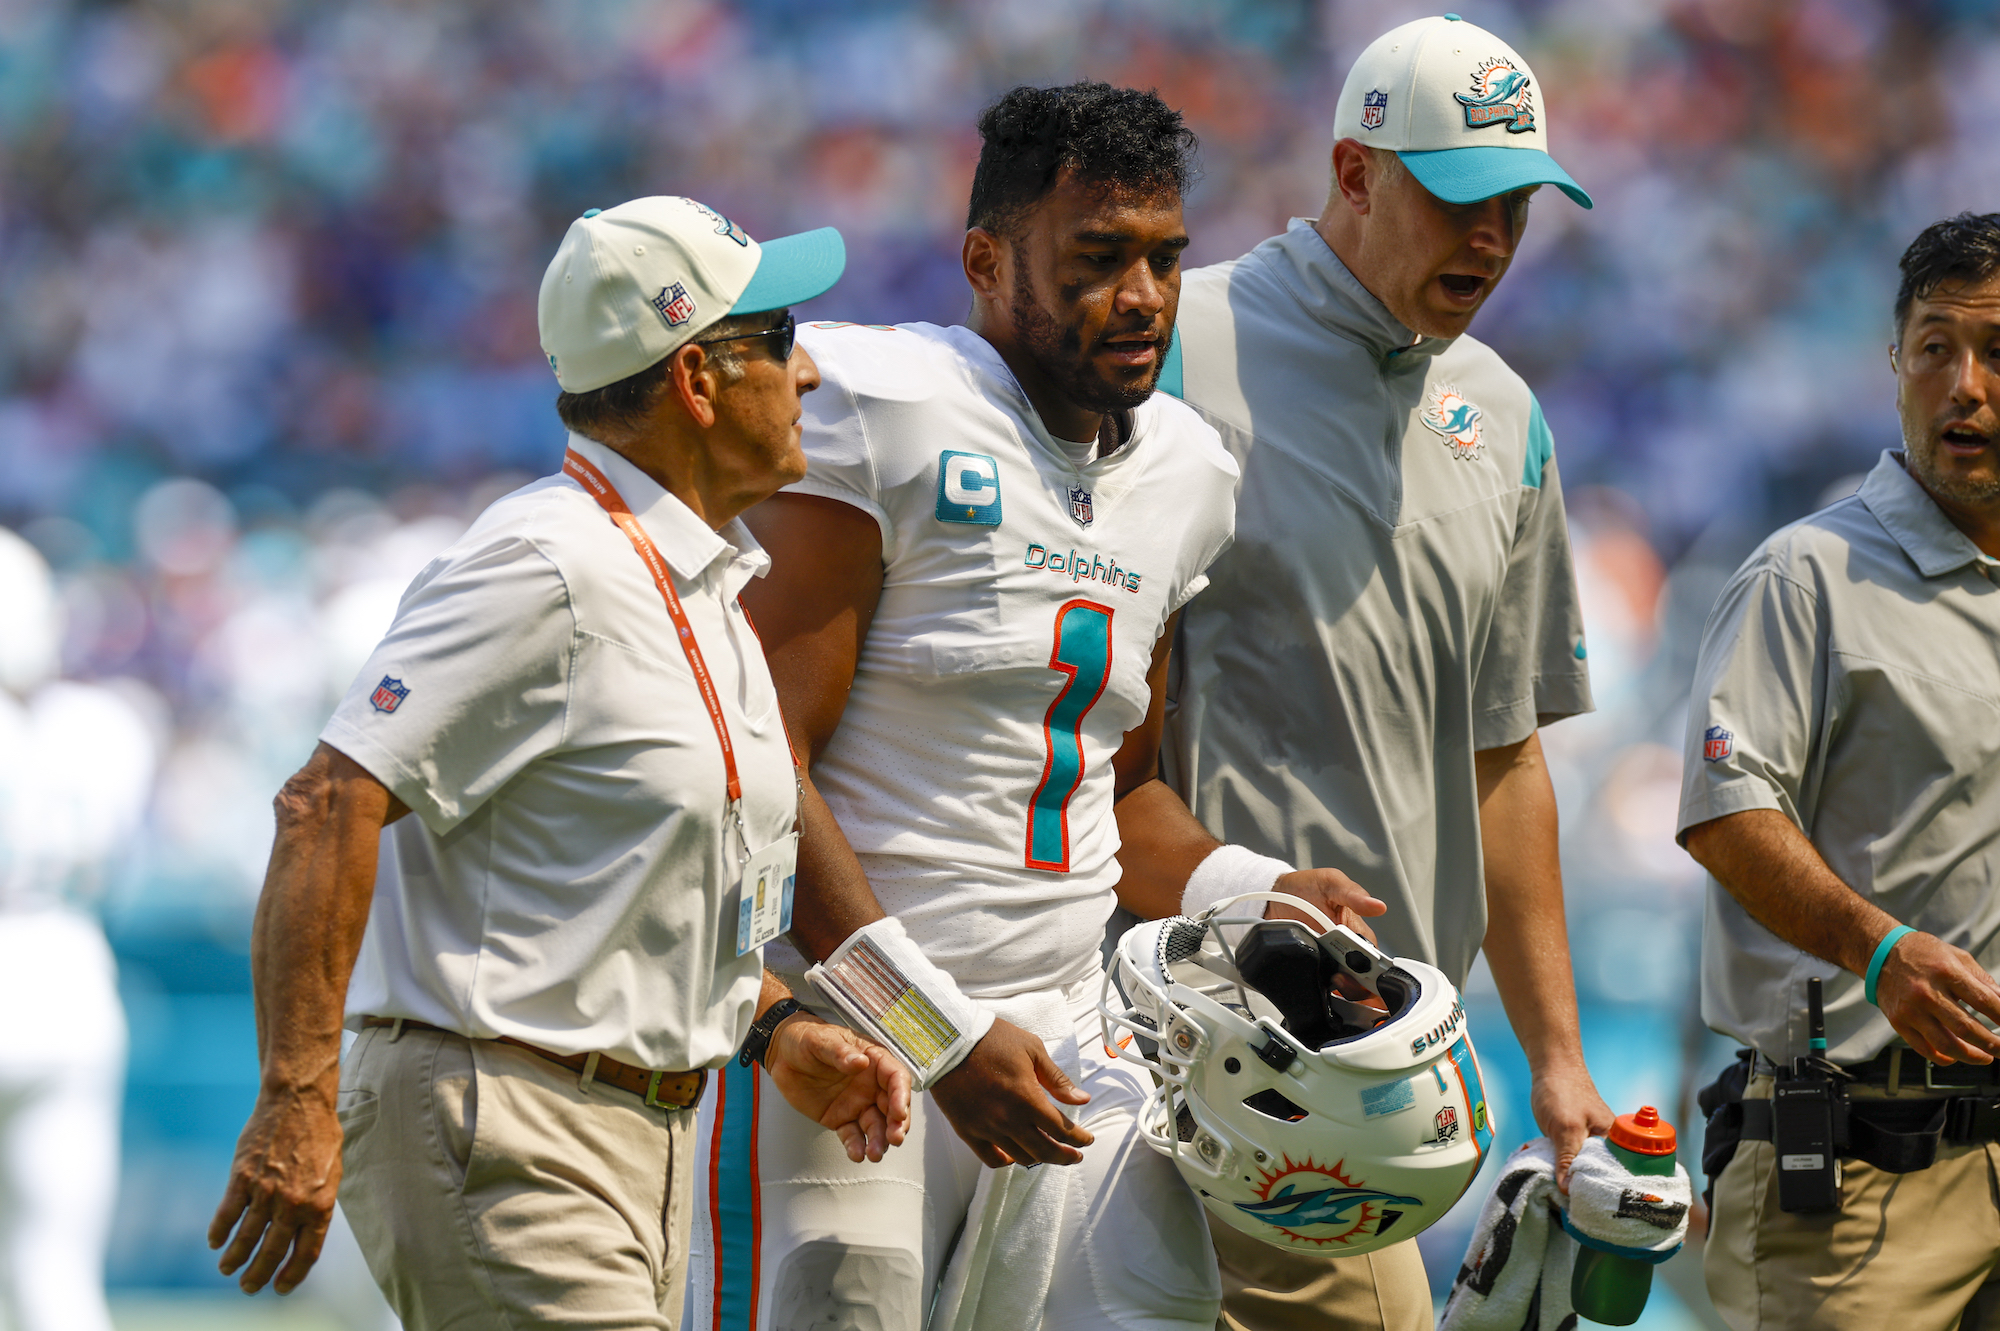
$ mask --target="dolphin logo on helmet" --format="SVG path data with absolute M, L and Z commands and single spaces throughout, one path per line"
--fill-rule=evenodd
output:
M 1424 1199 L 1363 1188 L 1332 1187 L 1302 1194 L 1294 1194 L 1295 1185 L 1287 1184 L 1270 1200 L 1257 1203 L 1235 1203 L 1238 1210 L 1251 1214 L 1268 1224 L 1292 1228 L 1316 1224 L 1343 1224 L 1348 1222 L 1348 1212 L 1371 1203 L 1421 1205 Z

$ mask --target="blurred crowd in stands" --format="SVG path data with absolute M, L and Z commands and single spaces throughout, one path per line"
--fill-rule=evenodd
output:
M 160 775 L 141 829 L 121 843 L 101 904 L 116 921 L 192 917 L 240 947 L 270 839 L 269 802 L 388 620 L 404 583 L 493 496 L 557 465 L 562 440 L 533 324 L 536 282 L 564 227 L 580 211 L 649 192 L 695 195 L 762 235 L 833 223 L 848 240 L 848 277 L 803 313 L 862 321 L 957 320 L 967 304 L 957 256 L 980 109 L 1008 85 L 1089 77 L 1159 89 L 1201 135 L 1203 176 L 1189 202 L 1193 265 L 1229 258 L 1324 202 L 1333 100 L 1353 55 L 1383 29 L 1433 8 L 1400 0 L 452 0 L 0 1 L 0 523 L 21 533 L 52 566 L 64 618 L 63 673 L 116 685 L 155 729 Z M 1697 928 L 1699 875 L 1671 843 L 1683 687 L 1714 586 L 1757 535 L 1816 506 L 1897 440 L 1885 346 L 1899 250 L 1940 215 L 2000 207 L 2000 29 L 1993 0 L 1458 0 L 1466 16 L 1517 44 L 1538 70 L 1555 151 L 1598 201 L 1594 212 L 1538 198 L 1520 259 L 1475 326 L 1534 386 L 1554 430 L 1578 540 L 1601 715 L 1554 729 L 1585 997 L 1686 1007 L 1690 971 L 1656 946 L 1628 966 L 1616 942 L 1644 917 Z

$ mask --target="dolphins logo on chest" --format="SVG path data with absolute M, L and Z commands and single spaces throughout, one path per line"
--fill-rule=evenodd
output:
M 1482 411 L 1454 386 L 1438 382 L 1430 388 L 1427 403 L 1419 414 L 1420 423 L 1440 437 L 1460 460 L 1471 460 L 1479 456 L 1482 450 Z

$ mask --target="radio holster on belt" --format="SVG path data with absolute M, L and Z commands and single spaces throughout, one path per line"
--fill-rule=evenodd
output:
M 1789 1212 L 1835 1209 L 1839 1203 L 1839 1160 L 1852 1157 L 1889 1173 L 1911 1173 L 1932 1167 L 1941 1145 L 2000 1140 L 2000 1095 L 1944 1098 L 1926 1095 L 1906 1099 L 1850 1098 L 1849 1082 L 1873 1084 L 1888 1064 L 1888 1087 L 1893 1095 L 1905 1060 L 1924 1070 L 1922 1085 L 1932 1089 L 1941 1084 L 1932 1078 L 1943 1073 L 1899 1048 L 1865 1064 L 1843 1069 L 1825 1060 L 1817 979 L 1807 989 L 1814 1052 L 1775 1072 L 1772 1100 L 1743 1099 L 1756 1059 L 1751 1049 L 1739 1050 L 1736 1060 L 1698 1094 L 1699 1106 L 1708 1117 L 1701 1165 L 1709 1183 L 1703 1197 L 1712 1206 L 1714 1185 L 1743 1140 L 1772 1140 L 1778 1157 L 1780 1209 Z

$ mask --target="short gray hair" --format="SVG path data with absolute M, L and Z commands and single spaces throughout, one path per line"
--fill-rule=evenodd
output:
M 560 392 L 555 404 L 558 415 L 568 430 L 602 442 L 606 434 L 623 435 L 635 431 L 651 409 L 670 377 L 670 364 L 680 347 L 639 372 L 605 386 L 582 393 Z M 747 370 L 735 343 L 722 341 L 702 347 L 707 361 L 725 386 L 739 381 Z M 768 313 L 731 314 L 701 330 L 702 338 L 725 338 L 737 333 L 753 333 L 768 325 Z

